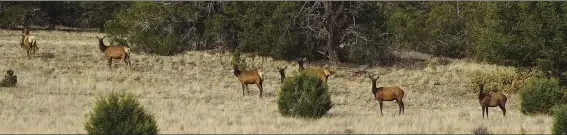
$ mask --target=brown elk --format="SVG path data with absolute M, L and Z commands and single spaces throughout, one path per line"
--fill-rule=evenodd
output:
M 281 77 L 281 78 L 280 82 L 283 83 L 286 77 L 285 75 L 285 71 L 287 68 L 287 66 L 286 66 L 283 68 L 277 67 L 279 73 Z
M 37 38 L 36 40 L 35 36 L 30 35 L 30 32 L 28 28 L 24 28 L 24 32 L 23 30 L 22 35 L 20 45 L 24 50 L 26 53 L 28 58 L 31 57 L 31 54 L 35 54 L 38 48 L 37 47 Z
M 404 92 L 401 88 L 397 86 L 385 87 L 377 87 L 377 81 L 379 78 L 379 76 L 373 77 L 372 75 L 368 75 L 372 82 L 372 95 L 373 93 L 375 99 L 379 101 L 379 103 L 381 115 L 383 115 L 382 111 L 383 101 L 391 101 L 395 100 L 397 103 L 399 107 L 399 114 L 403 113 L 405 109 L 404 108 L 404 104 L 403 100 L 404 96 Z
M 259 97 L 262 98 L 263 90 L 262 84 L 264 79 L 263 74 L 264 73 L 259 70 L 247 71 L 243 71 L 239 70 L 237 65 L 233 65 L 233 72 L 234 74 L 238 79 L 242 85 L 242 93 L 244 97 L 244 92 L 245 88 L 246 90 L 249 94 L 249 90 L 247 86 L 249 84 L 256 84 L 256 85 L 259 89 L 260 92 Z
M 103 39 L 107 36 L 105 36 L 102 38 L 101 38 L 97 36 L 96 38 L 99 40 L 99 47 L 100 51 L 104 53 L 107 60 L 108 60 L 108 65 L 110 69 L 111 67 L 113 58 L 114 59 L 122 59 L 127 66 L 131 67 L 130 56 L 129 48 L 126 46 L 106 46 L 103 41 Z
M 310 69 L 311 68 L 306 69 L 304 66 L 304 62 L 306 61 L 306 58 L 302 58 L 304 59 L 297 59 L 298 65 L 299 67 L 299 71 L 303 71 L 311 73 L 315 73 L 319 78 L 325 82 L 327 82 L 328 78 L 331 74 L 328 70 L 324 68 Z
M 495 92 L 485 93 L 484 90 L 484 82 L 479 82 L 481 83 L 478 83 L 479 90 L 479 94 L 478 96 L 479 102 L 482 108 L 483 118 L 485 113 L 486 113 L 486 117 L 488 118 L 488 107 L 500 107 L 503 112 L 503 115 L 506 116 L 506 111 L 505 106 L 507 99 L 506 95 L 502 92 Z

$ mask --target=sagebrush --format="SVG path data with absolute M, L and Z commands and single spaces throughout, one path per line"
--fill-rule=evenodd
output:
M 121 94 L 113 92 L 106 96 L 101 98 L 96 101 L 93 110 L 89 113 L 86 121 L 85 128 L 88 134 L 119 134 L 117 135 L 129 134 L 150 135 L 157 134 L 159 130 L 153 115 L 149 113 L 142 107 L 133 94 L 129 93 L 123 93 Z
M 296 116 L 314 118 L 318 118 L 324 116 L 332 107 L 331 96 L 329 92 L 327 84 L 325 83 L 314 74 L 304 72 L 300 72 L 297 76 L 288 78 L 284 81 L 278 94 L 277 102 L 280 113 L 285 116 Z

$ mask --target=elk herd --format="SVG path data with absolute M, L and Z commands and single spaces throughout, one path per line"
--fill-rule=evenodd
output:
M 371 80 L 371 91 L 374 99 L 378 101 L 381 115 L 383 115 L 382 111 L 383 101 L 395 101 L 398 105 L 400 114 L 404 113 L 405 107 L 403 100 L 404 96 L 404 90 L 397 86 L 383 87 L 379 87 L 377 82 L 379 76 L 370 75 L 366 76 Z M 484 92 L 484 82 L 479 82 L 478 84 L 479 91 L 478 98 L 480 105 L 482 108 L 482 115 L 488 117 L 488 107 L 500 107 L 505 117 L 506 115 L 506 110 L 505 106 L 507 98 L 505 93 L 499 92 Z M 259 70 L 253 70 L 247 71 L 239 69 L 237 65 L 233 65 L 232 71 L 242 86 L 242 95 L 245 96 L 245 89 L 249 94 L 248 84 L 255 84 L 259 90 L 259 97 L 262 98 L 263 92 L 264 73 Z M 128 66 L 131 67 L 129 46 L 108 46 L 104 44 L 103 40 L 106 36 L 101 38 L 97 36 L 99 49 L 104 55 L 108 63 L 109 68 L 111 68 L 112 60 L 116 59 L 121 60 Z M 29 29 L 25 28 L 22 32 L 20 43 L 20 45 L 24 50 L 28 58 L 38 50 L 37 41 L 36 37 L 31 35 Z M 326 84 L 331 73 L 327 68 L 305 68 L 304 65 L 306 58 L 302 59 L 297 59 L 298 69 L 301 72 L 306 72 L 313 73 Z M 283 83 L 286 78 L 285 73 L 287 66 L 283 67 L 284 68 L 276 67 L 280 75 L 280 82 Z M 9 76 L 14 76 L 12 69 L 8 71 Z

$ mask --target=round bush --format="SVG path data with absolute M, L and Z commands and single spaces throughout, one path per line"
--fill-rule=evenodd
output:
M 522 113 L 526 114 L 530 114 L 541 113 L 545 114 L 549 113 L 551 107 L 557 104 L 560 104 L 563 100 L 564 92 L 563 88 L 559 84 L 558 79 L 554 78 L 549 79 L 545 78 L 534 78 L 529 81 L 527 85 L 520 90 L 521 92 L 520 94 L 522 102 L 521 105 L 521 109 Z
M 157 134 L 159 130 L 157 126 L 153 116 L 145 111 L 133 95 L 129 93 L 127 94 L 118 94 L 113 92 L 105 97 L 101 97 L 95 104 L 93 109 L 88 116 L 87 121 L 85 125 L 85 129 L 88 134 L 116 134 L 120 135 L 125 134 L 150 135 Z
M 326 114 L 332 107 L 331 97 L 328 91 L 328 86 L 313 73 L 301 72 L 294 77 L 286 78 L 279 92 L 277 101 L 279 110 L 282 115 L 287 116 L 295 116 L 311 118 L 319 118 Z
M 567 134 L 567 105 L 563 104 L 564 105 L 557 105 L 552 109 L 553 115 L 553 122 L 552 133 L 555 134 Z

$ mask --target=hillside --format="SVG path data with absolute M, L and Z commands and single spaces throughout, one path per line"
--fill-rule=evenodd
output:
M 169 56 L 159 56 L 136 53 L 132 54 L 132 69 L 124 68 L 124 62 L 115 61 L 112 69 L 108 69 L 102 54 L 98 48 L 96 36 L 103 36 L 103 33 L 89 33 L 32 31 L 38 38 L 39 54 L 29 60 L 18 44 L 20 38 L 19 31 L 0 30 L 0 73 L 13 68 L 18 78 L 18 85 L 14 88 L 0 88 L 0 133 L 86 133 L 84 129 L 85 116 L 91 109 L 96 98 L 111 91 L 128 91 L 138 96 L 143 106 L 155 115 L 161 133 L 394 133 L 405 133 L 468 134 L 481 125 L 486 126 L 491 133 L 519 134 L 522 127 L 526 133 L 551 134 L 551 116 L 525 116 L 519 112 L 519 95 L 509 94 L 507 106 L 508 114 L 504 118 L 499 108 L 491 108 L 489 112 L 490 118 L 482 119 L 481 109 L 476 96 L 476 90 L 466 73 L 476 70 L 492 70 L 505 67 L 493 65 L 473 63 L 466 60 L 452 60 L 447 65 L 435 64 L 430 56 L 413 53 L 401 53 L 406 57 L 416 57 L 425 59 L 421 66 L 409 63 L 410 66 L 370 67 L 347 65 L 330 65 L 331 69 L 336 72 L 328 81 L 334 105 L 328 115 L 318 120 L 310 120 L 282 117 L 278 112 L 276 102 L 277 91 L 280 84 L 276 66 L 288 66 L 287 75 L 292 76 L 298 65 L 290 61 L 283 61 L 260 57 L 250 57 L 246 58 L 247 66 L 263 70 L 266 77 L 264 84 L 264 98 L 259 100 L 257 87 L 249 85 L 250 93 L 243 97 L 241 93 L 241 87 L 232 73 L 230 62 L 231 58 L 228 53 L 189 52 L 183 55 Z M 378 104 L 372 97 L 370 79 L 363 76 L 353 76 L 353 72 L 362 69 L 375 74 L 382 74 L 378 82 L 380 86 L 398 85 L 406 91 L 404 115 L 397 115 L 397 105 L 393 102 L 385 102 L 384 116 L 380 116 Z M 307 62 L 306 67 L 323 66 Z

